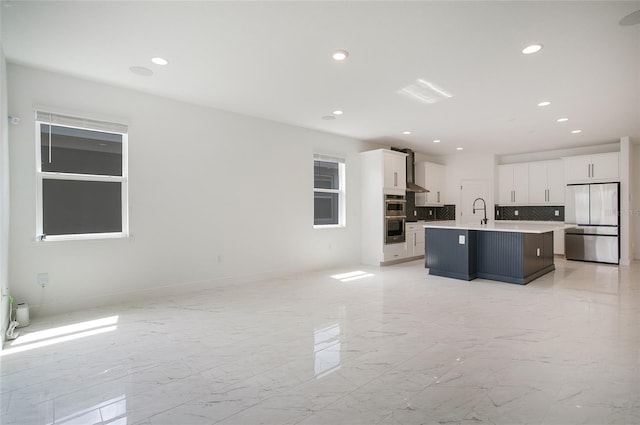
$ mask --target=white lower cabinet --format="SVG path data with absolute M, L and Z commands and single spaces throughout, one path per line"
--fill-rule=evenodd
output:
M 559 230 L 554 230 L 554 254 L 559 255 L 564 255 L 565 253 L 565 245 L 564 241 L 565 233 L 564 229 L 557 229 Z
M 424 228 L 422 223 L 416 224 L 412 223 L 408 223 L 406 226 L 406 244 L 407 258 L 423 256 L 425 253 L 425 249 Z
M 384 262 L 389 262 L 397 260 L 401 260 L 407 258 L 407 248 L 405 243 L 394 243 L 392 244 L 385 244 L 383 248 L 383 252 Z

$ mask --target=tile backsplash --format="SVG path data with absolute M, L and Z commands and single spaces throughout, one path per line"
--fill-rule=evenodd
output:
M 407 202 L 407 221 L 409 222 L 421 220 L 433 221 L 454 220 L 456 219 L 455 212 L 455 205 L 448 205 L 433 207 L 424 207 L 415 205 L 415 193 L 407 192 L 406 198 Z
M 440 207 L 421 207 L 419 206 L 415 208 L 417 214 L 416 219 L 419 220 L 437 221 L 448 220 L 455 220 L 455 205 L 445 205 Z
M 502 206 L 496 205 L 495 210 L 495 220 L 510 220 L 533 221 L 553 221 L 564 222 L 564 206 Z
M 456 218 L 456 211 L 454 203 L 449 205 L 445 205 L 442 207 L 437 207 L 436 210 L 436 219 L 439 220 L 455 220 Z

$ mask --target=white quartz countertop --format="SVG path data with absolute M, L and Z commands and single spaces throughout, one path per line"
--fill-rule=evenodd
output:
M 423 224 L 425 228 L 455 229 L 464 230 L 494 231 L 527 233 L 545 233 L 561 229 L 569 228 L 574 226 L 559 222 L 540 223 L 510 222 L 506 221 L 502 222 L 489 221 L 485 226 L 478 223 L 462 223 L 455 221 L 441 221 L 439 222 L 431 222 Z

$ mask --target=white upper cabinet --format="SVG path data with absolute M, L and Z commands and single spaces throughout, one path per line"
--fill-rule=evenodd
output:
M 383 189 L 390 194 L 404 194 L 406 189 L 406 154 L 404 153 L 384 149 L 380 150 L 383 156 L 383 163 L 384 167 L 383 174 Z
M 564 169 L 562 160 L 546 161 L 532 162 L 528 164 L 529 168 L 529 204 L 535 204 L 564 205 L 565 182 Z
M 444 165 L 427 162 L 415 163 L 415 183 L 425 188 L 430 191 L 426 193 L 416 193 L 416 206 L 427 206 L 444 205 L 445 199 L 444 193 L 446 168 Z
M 522 164 L 514 164 L 500 165 L 498 168 L 499 204 L 504 205 L 525 205 L 529 203 L 529 174 L 528 163 Z
M 565 200 L 566 185 L 564 167 L 564 161 L 560 160 L 549 161 L 547 165 L 548 191 L 548 203 L 556 205 L 564 205 Z
M 619 152 L 609 153 L 588 155 L 563 158 L 567 183 L 602 182 L 612 182 L 619 181 Z

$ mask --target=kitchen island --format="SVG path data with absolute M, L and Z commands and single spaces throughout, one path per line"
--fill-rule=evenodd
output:
M 429 269 L 429 274 L 465 280 L 480 278 L 520 284 L 526 284 L 554 269 L 553 230 L 565 227 L 564 223 L 534 224 L 523 223 L 495 222 L 487 224 L 463 224 L 453 221 L 425 224 L 425 267 Z

